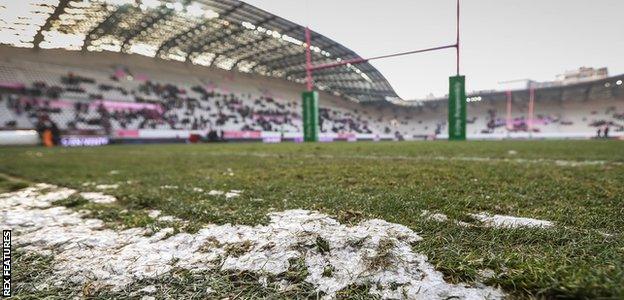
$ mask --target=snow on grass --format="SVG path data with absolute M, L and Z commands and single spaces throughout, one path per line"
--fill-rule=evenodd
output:
M 231 190 L 228 192 L 226 192 L 218 190 L 212 190 L 208 192 L 208 195 L 214 196 L 218 196 L 225 195 L 225 198 L 228 199 L 239 197 L 240 195 L 243 191 L 239 190 Z
M 178 189 L 178 186 L 168 185 L 164 185 L 159 187 L 162 189 L 166 189 L 164 190 L 171 189 Z
M 240 225 L 207 225 L 195 234 L 181 233 L 171 236 L 173 229 L 164 229 L 148 236 L 148 229 L 136 228 L 119 231 L 105 228 L 103 221 L 83 218 L 81 214 L 64 207 L 52 207 L 50 203 L 69 197 L 73 191 L 60 188 L 36 186 L 12 193 L 0 194 L 0 227 L 13 229 L 16 237 L 14 242 L 19 250 L 54 256 L 55 264 L 52 285 L 63 286 L 70 282 L 95 286 L 101 288 L 105 286 L 118 290 L 140 279 L 153 278 L 168 273 L 174 268 L 197 270 L 249 271 L 267 275 L 283 274 L 296 264 L 306 269 L 305 281 L 313 285 L 316 290 L 325 293 L 327 298 L 335 298 L 335 293 L 352 285 L 371 284 L 370 294 L 388 298 L 441 299 L 500 299 L 505 295 L 497 289 L 483 286 L 477 287 L 447 283 L 440 272 L 436 271 L 424 255 L 413 252 L 412 245 L 423 239 L 405 226 L 376 219 L 364 221 L 354 226 L 344 225 L 324 214 L 303 210 L 292 210 L 269 214 L 269 225 L 246 226 Z
M 500 215 L 493 215 L 483 212 L 478 214 L 467 214 L 472 218 L 481 222 L 483 226 L 487 227 L 504 228 L 514 228 L 531 227 L 546 228 L 551 227 L 555 224 L 549 221 L 540 220 L 528 218 Z M 444 214 L 431 212 L 427 210 L 422 210 L 421 217 L 431 221 L 441 222 L 445 222 L 449 220 L 448 216 Z M 453 222 L 459 226 L 466 227 L 473 227 L 475 225 L 461 221 L 453 220 Z
M 56 201 L 63 200 L 74 194 L 76 191 L 71 189 L 63 188 L 57 188 L 56 186 L 45 184 L 38 184 L 12 193 L 0 194 L 1 207 L 7 207 L 24 205 L 31 208 L 44 207 L 50 206 L 50 203 Z M 47 191 L 44 193 L 41 191 Z
M 208 195 L 215 196 L 223 195 L 225 193 L 222 191 L 216 190 L 212 190 L 208 192 Z
M 423 217 L 428 220 L 440 222 L 445 222 L 448 220 L 448 216 L 444 214 L 440 213 L 433 213 L 427 210 L 422 210 L 421 215 L 421 217 Z
M 156 292 L 157 290 L 157 289 L 154 285 L 150 285 L 148 286 L 147 286 L 140 290 L 142 292 L 149 293 L 147 294 L 152 294 Z
M 108 195 L 98 192 L 83 192 L 79 195 L 83 198 L 91 202 L 101 204 L 107 204 L 115 202 L 117 200 L 114 196 Z
M 524 227 L 541 228 L 546 228 L 554 226 L 553 222 L 548 221 L 529 218 L 519 217 L 500 215 L 492 215 L 485 213 L 480 213 L 478 214 L 468 214 L 473 218 L 481 222 L 486 226 L 490 227 L 503 228 L 520 228 Z
M 159 210 L 148 210 L 147 213 L 149 217 L 158 221 L 163 222 L 178 222 L 184 224 L 188 224 L 188 222 L 176 217 L 168 215 L 162 215 L 162 212 Z
M 148 216 L 151 218 L 155 219 L 161 215 L 161 211 L 159 210 L 152 210 L 148 211 Z
M 243 191 L 237 190 L 232 190 L 229 192 L 225 193 L 225 198 L 228 199 L 239 197 L 242 192 Z
M 119 184 L 99 184 L 101 185 L 96 185 L 95 188 L 99 190 L 117 189 L 119 186 Z
M 164 216 L 157 217 L 158 222 L 159 221 L 166 222 L 178 222 L 182 221 L 182 220 L 173 216 L 166 215 Z

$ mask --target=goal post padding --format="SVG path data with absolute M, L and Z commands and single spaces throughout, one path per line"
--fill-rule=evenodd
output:
M 319 124 L 319 104 L 318 106 L 319 97 L 318 92 L 314 91 L 307 91 L 302 93 L 303 105 L 303 120 L 304 142 L 318 142 Z
M 449 78 L 449 90 L 448 113 L 448 130 L 449 140 L 455 140 L 459 141 L 466 140 L 466 127 L 467 103 L 465 85 L 465 76 L 454 76 Z

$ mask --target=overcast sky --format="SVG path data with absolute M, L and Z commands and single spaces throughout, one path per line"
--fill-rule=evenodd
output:
M 553 80 L 556 75 L 582 66 L 595 67 L 608 67 L 611 75 L 624 73 L 624 0 L 462 0 L 462 54 L 461 73 L 467 76 L 468 91 L 500 88 L 499 82 L 527 78 L 542 81 Z M 366 57 L 454 43 L 455 35 L 455 0 L 244 0 L 251 4 L 299 24 L 308 25 L 314 30 L 341 43 L 362 56 Z M 420 54 L 370 62 L 383 73 L 400 96 L 405 99 L 421 99 L 432 93 L 438 97 L 448 92 L 448 76 L 455 74 L 455 49 L 447 49 L 436 53 Z

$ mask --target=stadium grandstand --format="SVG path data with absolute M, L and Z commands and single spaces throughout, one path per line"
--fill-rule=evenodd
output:
M 305 45 L 299 38 L 304 31 L 303 27 L 240 1 L 199 1 L 190 3 L 150 1 L 40 1 L 33 0 L 5 3 L 4 13 L 23 7 L 23 16 L 6 16 L 0 31 L 4 45 L 0 47 L 0 129 L 34 129 L 52 123 L 69 140 L 78 141 L 93 138 L 97 141 L 184 141 L 195 135 L 208 139 L 280 141 L 302 139 L 302 122 L 300 96 L 306 74 Z M 556 85 L 528 85 L 512 91 L 511 96 L 505 91 L 474 92 L 469 95 L 467 136 L 473 139 L 532 138 L 589 138 L 595 136 L 598 129 L 610 127 L 612 136 L 624 136 L 624 76 L 604 77 L 586 82 L 567 78 Z M 320 140 L 410 140 L 447 138 L 447 98 L 409 101 L 399 98 L 382 74 L 367 62 L 316 71 L 314 75 L 315 86 L 320 90 Z M 313 60 L 322 64 L 361 58 L 355 52 L 317 33 L 311 35 Z M 529 109 L 531 89 L 535 89 L 534 116 Z

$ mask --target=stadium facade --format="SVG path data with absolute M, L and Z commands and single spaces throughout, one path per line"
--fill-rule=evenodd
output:
M 5 142 L 9 140 L 7 130 L 37 129 L 52 124 L 62 133 L 62 143 L 74 145 L 114 142 L 185 141 L 195 136 L 212 139 L 281 141 L 302 139 L 300 94 L 305 80 L 305 46 L 302 41 L 303 27 L 240 1 L 136 1 L 132 0 L 80 1 L 29 0 L 12 2 L 0 8 L 4 22 L 0 26 L 0 85 L 0 126 Z M 573 83 L 533 86 L 517 90 L 479 92 L 469 95 L 468 118 L 468 137 L 476 139 L 531 138 L 592 138 L 609 127 L 611 136 L 624 136 L 624 75 Z M 321 141 L 446 139 L 446 98 L 404 102 L 396 94 L 381 73 L 367 63 L 317 71 L 314 75 L 316 87 L 322 91 L 320 107 Z M 318 63 L 330 63 L 359 58 L 358 54 L 313 31 L 312 36 L 313 60 Z M 37 141 L 32 135 L 12 135 L 16 141 Z

